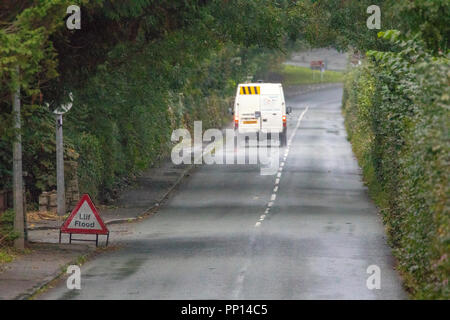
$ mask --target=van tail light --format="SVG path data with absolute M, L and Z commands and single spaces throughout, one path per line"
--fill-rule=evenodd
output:
M 237 114 L 236 116 L 235 114 L 234 119 L 235 128 L 238 128 L 239 124 L 239 120 Z
M 282 117 L 283 127 L 286 127 L 286 115 L 283 115 Z

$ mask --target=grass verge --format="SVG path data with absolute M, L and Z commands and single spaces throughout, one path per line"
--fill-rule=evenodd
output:
M 326 70 L 323 75 L 323 79 L 321 79 L 320 71 L 314 71 L 309 68 L 305 67 L 289 65 L 282 65 L 281 68 L 280 73 L 283 79 L 283 84 L 288 85 L 286 86 L 295 85 L 313 84 L 322 83 L 335 83 L 342 82 L 344 77 L 344 73 L 335 71 Z
M 0 247 L 0 269 L 4 264 L 12 262 L 14 260 L 18 253 L 13 249 L 9 247 Z

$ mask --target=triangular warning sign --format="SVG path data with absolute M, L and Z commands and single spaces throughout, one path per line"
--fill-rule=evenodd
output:
M 84 194 L 73 211 L 63 224 L 61 227 L 61 232 L 64 233 L 93 234 L 108 234 L 109 232 L 88 194 Z

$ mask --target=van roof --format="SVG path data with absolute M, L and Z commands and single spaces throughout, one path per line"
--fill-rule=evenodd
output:
M 271 85 L 269 86 L 280 85 L 280 86 L 283 84 L 279 83 L 241 83 L 237 86 L 267 86 Z

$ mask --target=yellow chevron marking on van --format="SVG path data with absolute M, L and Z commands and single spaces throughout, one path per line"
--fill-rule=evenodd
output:
M 259 95 L 260 93 L 260 86 L 241 86 L 240 89 L 240 94 L 243 95 Z

